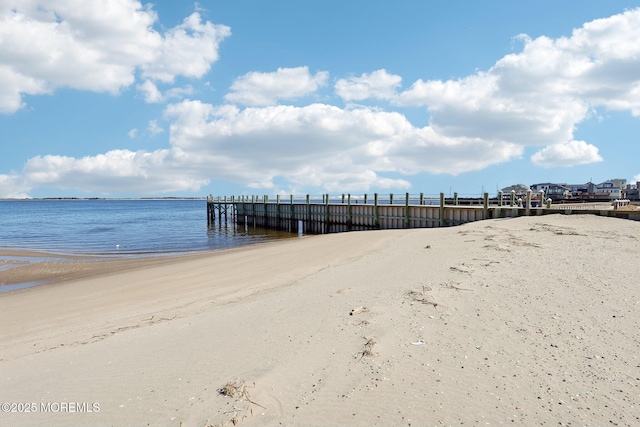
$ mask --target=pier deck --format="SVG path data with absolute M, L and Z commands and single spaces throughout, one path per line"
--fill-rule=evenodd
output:
M 541 206 L 529 193 L 525 200 L 511 198 L 506 200 L 502 197 L 490 200 L 486 192 L 483 199 L 458 199 L 457 195 L 447 200 L 442 192 L 439 199 L 430 199 L 422 197 L 412 198 L 407 193 L 403 199 L 394 199 L 393 195 L 383 200 L 376 193 L 373 198 L 345 196 L 333 198 L 327 195 L 314 199 L 309 196 L 298 198 L 291 196 L 282 200 L 280 196 L 270 200 L 268 196 L 207 197 L 207 216 L 210 223 L 230 218 L 239 225 L 246 225 L 270 229 L 309 234 L 320 234 L 361 230 L 384 229 L 424 228 L 453 226 L 485 219 L 554 214 L 590 214 L 640 220 L 640 210 L 635 210 L 635 206 L 613 208 L 612 203 L 569 204 L 553 205 L 548 201 Z

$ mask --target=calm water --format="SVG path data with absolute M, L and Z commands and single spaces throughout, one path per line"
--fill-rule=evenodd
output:
M 149 254 L 204 251 L 234 247 L 286 238 L 297 238 L 296 234 L 244 227 L 238 227 L 230 223 L 207 226 L 206 200 L 23 200 L 19 201 L 0 201 L 0 249 L 36 250 L 57 253 L 107 254 L 112 255 Z

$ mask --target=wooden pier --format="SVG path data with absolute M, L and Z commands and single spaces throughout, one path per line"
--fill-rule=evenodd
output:
M 355 198 L 350 195 L 335 197 L 324 195 L 320 198 L 312 198 L 308 195 L 303 198 L 296 198 L 292 195 L 287 198 L 276 196 L 274 201 L 267 196 L 207 197 L 207 216 L 209 224 L 230 220 L 241 226 L 248 226 L 307 234 L 320 234 L 361 230 L 446 227 L 485 219 L 502 218 L 559 213 L 566 214 L 591 214 L 640 220 L 640 210 L 618 209 L 611 209 L 612 204 L 566 205 L 552 205 L 550 199 L 541 204 L 542 193 L 538 199 L 530 191 L 523 199 L 513 194 L 490 199 L 487 192 L 482 199 L 461 199 L 454 193 L 454 198 L 446 198 L 442 192 L 439 198 L 411 197 L 407 192 L 404 198 L 398 199 L 392 194 L 383 200 L 375 193 L 371 199 L 367 195 Z

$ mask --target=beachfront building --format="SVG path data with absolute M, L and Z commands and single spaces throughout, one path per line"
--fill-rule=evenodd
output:
M 636 201 L 640 200 L 640 195 L 638 187 L 638 182 L 634 183 L 636 184 L 629 184 L 623 189 L 622 194 L 622 198 L 625 199 Z
M 584 199 L 589 199 L 595 197 L 595 189 L 596 185 L 592 182 L 588 182 L 585 184 L 574 184 L 566 185 L 571 193 L 571 198 Z
M 529 186 L 533 193 L 538 193 L 543 190 L 545 195 L 544 197 L 545 199 L 550 198 L 554 201 L 559 200 L 569 199 L 571 196 L 571 192 L 566 184 L 548 183 L 539 183 Z
M 506 187 L 501 190 L 505 198 L 506 197 L 511 197 L 511 192 L 514 191 L 517 198 L 523 198 L 527 195 L 526 194 L 529 189 L 525 184 L 517 184 Z
M 596 184 L 595 191 L 596 197 L 600 198 L 619 199 L 623 198 L 622 194 L 623 190 L 626 186 L 626 179 L 611 179 L 597 185 Z

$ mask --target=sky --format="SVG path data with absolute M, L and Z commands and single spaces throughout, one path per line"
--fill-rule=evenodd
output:
M 204 0 L 196 3 L 168 0 L 146 3 L 130 0 L 0 0 L 0 198 L 55 197 L 189 197 L 227 195 L 419 193 L 476 196 L 515 184 L 601 182 L 614 178 L 640 181 L 640 4 L 636 1 L 602 0 L 516 2 L 511 0 L 410 0 L 390 1 Z

